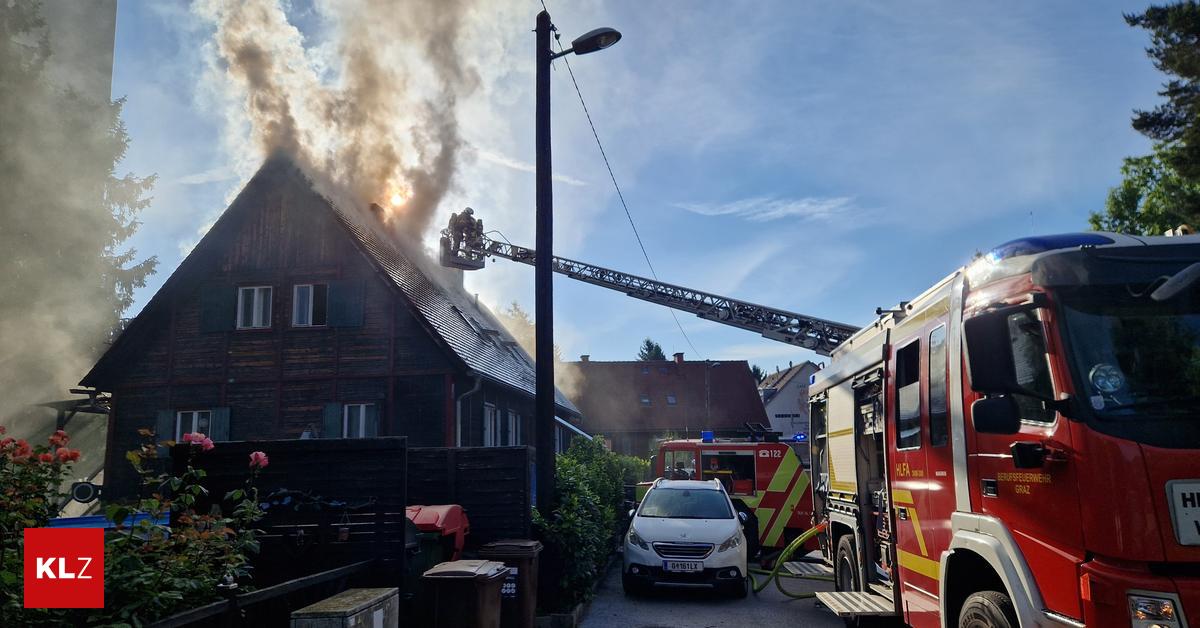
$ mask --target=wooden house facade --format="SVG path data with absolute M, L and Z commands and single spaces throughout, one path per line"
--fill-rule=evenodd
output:
M 286 159 L 275 158 L 267 162 L 81 383 L 112 394 L 104 482 L 109 497 L 128 495 L 137 479 L 124 454 L 139 445 L 138 428 L 153 428 L 160 440 L 176 439 L 186 432 L 201 431 L 218 441 L 301 438 L 346 438 L 405 435 L 411 446 L 502 446 L 532 443 L 534 363 L 490 313 L 461 290 L 461 274 L 432 266 L 421 253 L 409 254 L 381 229 L 340 209 L 318 193 L 300 171 Z M 558 394 L 558 416 L 576 421 L 580 414 L 570 401 Z

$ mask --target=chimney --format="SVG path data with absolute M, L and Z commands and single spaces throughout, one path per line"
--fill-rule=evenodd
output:
M 673 354 L 675 363 L 678 364 L 684 364 L 684 352 L 678 352 Z
M 580 356 L 580 361 L 584 363 L 585 363 L 589 362 L 590 358 L 590 354 L 584 354 Z
M 789 369 L 793 368 L 793 362 L 791 361 L 789 361 Z
M 377 220 L 381 223 L 385 222 L 386 215 L 385 211 L 381 206 L 376 203 L 370 203 L 369 207 L 372 214 Z

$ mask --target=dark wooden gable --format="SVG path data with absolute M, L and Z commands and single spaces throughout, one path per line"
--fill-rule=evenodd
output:
M 212 381 L 227 383 L 356 374 L 385 375 L 400 369 L 449 369 L 456 361 L 452 353 L 364 254 L 324 198 L 314 192 L 308 180 L 284 158 L 268 161 L 81 383 L 110 391 L 120 385 Z M 327 283 L 330 295 L 326 329 L 291 328 L 292 285 L 310 282 Z M 237 286 L 272 285 L 272 324 L 269 330 L 234 330 Z

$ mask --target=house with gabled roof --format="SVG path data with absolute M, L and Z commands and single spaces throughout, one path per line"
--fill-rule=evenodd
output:
M 293 438 L 347 438 L 405 435 L 412 446 L 498 446 L 532 444 L 535 372 L 533 361 L 491 313 L 461 288 L 461 272 L 435 267 L 420 251 L 410 252 L 369 216 L 345 211 L 317 192 L 310 181 L 287 158 L 275 157 L 267 161 L 81 383 L 111 394 L 104 485 L 110 498 L 130 494 L 137 480 L 123 454 L 139 445 L 138 428 L 153 428 L 161 439 L 176 439 L 186 432 L 201 431 L 218 441 Z M 559 438 L 565 444 L 578 430 L 579 411 L 567 398 L 556 392 Z
M 781 370 L 777 367 L 775 372 L 768 374 L 758 385 L 758 390 L 772 429 L 781 433 L 787 438 L 800 433 L 806 440 L 810 432 L 808 389 L 811 376 L 821 368 L 818 364 L 808 361 L 797 364 L 790 363 L 787 369 Z M 807 450 L 803 450 L 802 457 L 807 457 Z

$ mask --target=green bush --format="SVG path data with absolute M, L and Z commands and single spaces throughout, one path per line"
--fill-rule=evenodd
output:
M 556 509 L 548 521 L 535 511 L 534 526 L 539 538 L 547 546 L 543 559 L 557 564 L 547 564 L 541 569 L 553 583 L 552 590 L 545 590 L 539 601 L 544 607 L 556 610 L 568 609 L 590 597 L 593 583 L 602 576 L 619 534 L 623 531 L 624 484 L 638 482 L 649 467 L 648 461 L 629 456 L 617 455 L 606 449 L 600 437 L 590 440 L 576 439 L 568 451 L 556 457 Z

